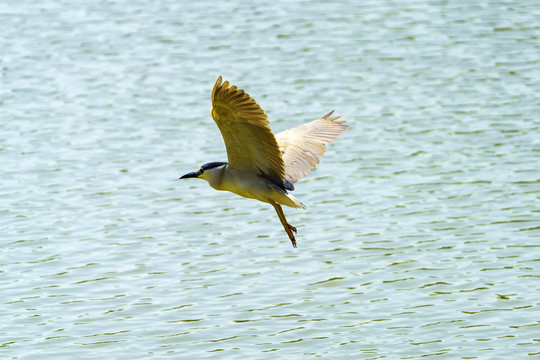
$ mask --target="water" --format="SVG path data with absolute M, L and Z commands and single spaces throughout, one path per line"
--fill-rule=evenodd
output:
M 495 0 L 481 1 L 248 2 L 100 1 L 8 1 L 0 5 L 1 57 L 0 107 L 1 215 L 0 355 L 4 359 L 110 359 L 213 358 L 240 359 L 311 358 L 412 359 L 425 357 L 475 359 L 535 358 L 539 356 L 540 201 L 539 140 L 540 47 L 539 4 Z M 289 222 L 298 228 L 298 249 L 293 249 L 271 206 L 212 190 L 202 181 L 177 181 L 178 177 L 206 162 L 226 160 L 219 132 L 209 115 L 211 87 L 219 74 L 249 92 L 268 113 L 275 132 L 297 125 L 335 109 L 352 127 L 330 147 L 319 168 L 297 184 L 296 194 L 309 211 L 285 210 Z

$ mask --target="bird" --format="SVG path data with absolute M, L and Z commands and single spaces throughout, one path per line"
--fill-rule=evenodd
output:
M 223 82 L 223 77 L 219 76 L 213 87 L 211 94 L 211 115 L 222 135 L 227 153 L 227 162 L 211 162 L 203 164 L 197 171 L 186 173 L 180 179 L 196 178 L 206 180 L 213 189 L 224 191 L 229 191 L 245 198 L 255 199 L 273 206 L 294 248 L 297 247 L 295 236 L 297 229 L 288 223 L 281 205 L 295 208 L 306 209 L 305 205 L 290 193 L 294 189 L 294 183 L 309 173 L 316 167 L 326 150 L 326 146 L 349 128 L 339 116 L 332 116 L 334 110 L 315 120 L 281 132 L 274 135 L 270 127 L 268 117 L 260 106 L 248 93 L 227 81 Z

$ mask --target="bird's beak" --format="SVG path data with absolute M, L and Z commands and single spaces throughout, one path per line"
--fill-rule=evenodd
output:
M 188 173 L 180 177 L 179 179 L 193 178 L 197 178 L 200 174 L 199 172 L 192 172 Z

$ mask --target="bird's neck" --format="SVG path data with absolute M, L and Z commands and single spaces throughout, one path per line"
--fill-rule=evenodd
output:
M 206 179 L 211 187 L 218 190 L 222 190 L 222 184 L 224 175 L 227 170 L 228 165 L 224 165 L 217 168 L 210 169 L 205 171 Z

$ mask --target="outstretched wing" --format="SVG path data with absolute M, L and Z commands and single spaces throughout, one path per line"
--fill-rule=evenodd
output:
M 264 176 L 280 187 L 284 189 L 285 169 L 284 163 L 275 137 L 271 130 L 267 116 L 259 105 L 248 94 L 234 86 L 230 86 L 228 81 L 222 82 L 221 75 L 217 80 L 212 91 L 212 107 L 211 114 L 219 129 L 224 140 L 227 152 L 229 165 L 233 168 L 258 175 Z
M 348 126 L 343 123 L 346 121 L 337 121 L 341 116 L 330 117 L 334 111 L 331 112 L 314 121 L 289 129 L 279 133 L 275 136 L 282 154 L 283 159 L 285 166 L 285 178 L 289 183 L 294 183 L 314 169 L 319 162 L 326 149 L 326 144 L 330 143 L 335 140 L 338 136 L 348 129 Z

